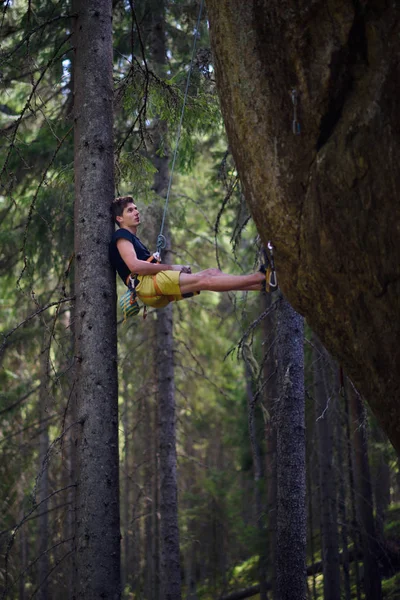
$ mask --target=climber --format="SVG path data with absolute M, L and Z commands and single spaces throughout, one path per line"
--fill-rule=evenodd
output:
M 140 224 L 140 214 L 132 196 L 122 196 L 115 199 L 112 204 L 112 211 L 113 217 L 119 229 L 114 232 L 110 245 L 110 260 L 112 265 L 127 286 L 134 285 L 135 291 L 140 300 L 146 305 L 156 308 L 162 308 L 170 302 L 187 298 L 206 290 L 216 292 L 241 291 L 261 291 L 266 289 L 266 284 L 269 280 L 270 270 L 269 266 L 262 265 L 259 271 L 248 275 L 228 275 L 217 269 L 211 268 L 192 274 L 189 266 L 160 264 L 142 243 L 137 236 L 137 230 Z

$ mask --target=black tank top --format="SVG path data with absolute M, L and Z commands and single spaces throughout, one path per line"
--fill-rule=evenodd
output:
M 117 247 L 117 239 L 127 239 L 133 244 L 138 260 L 147 260 L 151 254 L 147 247 L 143 245 L 139 238 L 126 229 L 120 227 L 113 235 L 109 247 L 109 251 L 110 261 L 113 267 L 118 273 L 122 280 L 125 284 L 130 271 L 129 269 L 121 257 Z

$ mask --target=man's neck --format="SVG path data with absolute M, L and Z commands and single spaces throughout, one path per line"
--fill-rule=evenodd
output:
M 137 234 L 137 227 L 121 227 L 121 229 L 125 229 L 132 233 L 132 234 L 136 236 Z

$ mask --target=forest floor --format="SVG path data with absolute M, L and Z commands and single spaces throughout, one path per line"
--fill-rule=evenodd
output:
M 382 554 L 386 557 L 385 564 L 382 564 L 382 597 L 386 600 L 400 600 L 400 505 L 394 504 L 389 509 L 386 516 L 385 531 L 385 547 Z M 249 588 L 258 583 L 258 556 L 255 555 L 233 568 L 228 576 L 229 580 L 226 587 L 231 590 L 237 590 Z M 307 578 L 309 596 L 317 600 L 323 600 L 323 573 L 317 573 L 314 581 L 312 575 Z M 200 589 L 199 599 L 206 600 L 215 596 L 209 595 L 209 587 L 202 596 Z M 356 584 L 353 584 L 351 592 L 353 598 L 357 598 Z M 317 547 L 314 557 L 315 562 L 319 561 L 321 557 Z M 358 561 L 359 571 L 362 579 L 363 568 L 362 561 Z M 351 580 L 355 581 L 354 564 L 351 568 Z M 250 600 L 259 600 L 259 594 L 252 595 Z

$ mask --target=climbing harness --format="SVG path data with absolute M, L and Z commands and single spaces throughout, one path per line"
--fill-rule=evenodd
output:
M 161 252 L 166 246 L 166 239 L 163 232 L 171 188 L 175 164 L 177 156 L 180 139 L 183 120 L 184 112 L 188 95 L 191 74 L 194 61 L 197 39 L 199 36 L 199 28 L 203 7 L 204 0 L 201 0 L 196 26 L 194 32 L 194 37 L 192 53 L 186 84 L 186 86 L 182 108 L 177 133 L 177 135 L 168 186 L 164 209 L 161 226 L 159 234 L 157 238 L 157 251 L 161 259 Z
M 135 316 L 139 313 L 140 309 L 140 305 L 139 305 L 133 279 L 130 274 L 127 279 L 128 290 L 120 297 L 119 302 L 123 315 L 123 323 L 126 323 L 127 318 Z
M 122 322 L 126 324 L 127 318 L 135 316 L 140 312 L 141 307 L 138 301 L 138 296 L 136 290 L 136 286 L 138 282 L 136 274 L 130 273 L 127 278 L 126 283 L 128 290 L 120 297 L 119 302 L 124 318 Z M 146 259 L 146 262 L 154 263 L 161 262 L 160 257 L 158 252 L 154 252 L 150 257 Z M 146 319 L 147 315 L 147 307 L 143 306 L 143 319 Z M 153 280 L 155 282 L 154 277 Z
M 298 120 L 298 116 L 297 112 L 298 108 L 298 93 L 296 89 L 293 89 L 291 95 L 293 107 L 293 111 L 292 130 L 294 135 L 299 135 L 301 132 L 301 128 L 300 123 Z

